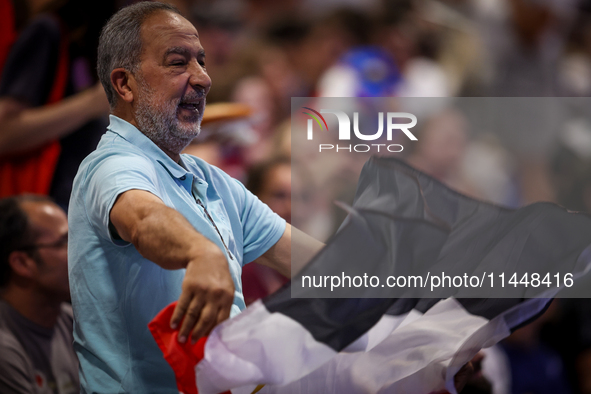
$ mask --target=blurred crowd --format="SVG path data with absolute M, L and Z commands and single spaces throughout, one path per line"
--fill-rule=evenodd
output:
M 169 0 L 196 26 L 206 54 L 206 66 L 213 83 L 207 103 L 239 103 L 249 106 L 249 116 L 226 116 L 204 124 L 200 136 L 186 149 L 245 183 L 259 198 L 288 221 L 324 242 L 341 226 L 345 214 L 332 203 L 334 199 L 351 203 L 357 175 L 368 155 L 314 155 L 292 146 L 291 97 L 439 97 L 452 102 L 457 97 L 578 97 L 575 106 L 591 95 L 591 1 L 585 0 L 203 0 Z M 96 75 L 96 49 L 100 27 L 116 9 L 132 2 L 121 0 L 0 0 L 0 195 L 5 196 L 18 189 L 11 177 L 24 181 L 27 166 L 52 169 L 44 184 L 28 191 L 49 195 L 66 211 L 72 181 L 81 160 L 93 150 L 107 124 L 108 106 Z M 578 115 L 551 127 L 507 127 L 502 130 L 477 130 L 467 114 L 452 104 L 431 111 L 416 132 L 419 140 L 394 155 L 454 188 L 473 197 L 516 208 L 537 201 L 554 201 L 571 210 L 591 212 L 591 117 L 591 99 L 586 108 L 579 109 Z M 481 393 L 591 393 L 591 302 L 584 300 L 557 300 L 541 320 L 516 332 L 500 345 L 488 350 L 482 364 L 484 379 L 476 379 L 464 392 Z M 249 303 L 274 291 L 288 280 L 269 270 L 252 264 L 244 269 L 244 296 Z M 530 115 L 553 114 L 541 104 Z

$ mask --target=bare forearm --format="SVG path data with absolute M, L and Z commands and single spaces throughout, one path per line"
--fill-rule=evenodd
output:
M 161 200 L 146 191 L 131 190 L 120 195 L 111 212 L 111 220 L 121 238 L 133 244 L 141 255 L 166 269 L 178 269 L 185 268 L 189 261 L 214 256 L 224 256 L 219 247 L 194 229 L 192 225 L 177 211 L 164 205 Z
M 287 224 L 282 236 L 277 243 L 255 261 L 257 263 L 272 268 L 287 278 L 291 278 L 291 245 L 292 229 L 291 225 Z
M 55 104 L 34 108 L 26 108 L 14 113 L 4 113 L 0 110 L 0 155 L 16 153 L 37 147 L 44 143 L 64 136 L 74 131 L 89 121 L 108 112 L 108 106 L 97 91 L 97 86 Z
M 325 245 L 294 227 L 288 224 L 281 239 L 255 262 L 273 268 L 286 277 L 291 277 L 292 273 L 297 274 Z
M 166 269 L 176 269 L 185 268 L 189 262 L 194 259 L 205 258 L 213 253 L 223 255 L 218 246 L 196 231 L 184 217 L 175 210 L 162 205 L 154 210 L 147 216 L 139 220 L 129 236 L 129 240 L 144 257 Z

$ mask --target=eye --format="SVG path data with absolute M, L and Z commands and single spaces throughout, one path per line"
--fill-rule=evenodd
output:
M 187 63 L 185 58 L 181 56 L 171 56 L 168 60 L 168 65 L 171 66 L 183 66 Z

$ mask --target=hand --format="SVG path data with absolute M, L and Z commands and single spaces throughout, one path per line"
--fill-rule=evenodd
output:
M 185 343 L 190 333 L 193 344 L 201 337 L 208 335 L 215 326 L 229 317 L 230 311 L 233 301 L 235 288 L 229 270 L 228 264 L 225 256 L 216 245 L 212 245 L 210 253 L 189 262 L 186 268 L 186 273 L 182 285 L 182 292 L 171 319 L 171 327 L 176 328 L 182 322 L 178 335 L 179 342 Z

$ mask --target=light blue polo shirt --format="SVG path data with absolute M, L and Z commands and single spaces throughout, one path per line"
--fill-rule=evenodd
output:
M 157 196 L 168 206 L 177 210 L 202 234 L 218 245 L 226 255 L 236 290 L 231 312 L 232 317 L 245 308 L 240 277 L 242 266 L 260 256 L 279 240 L 285 229 L 285 221 L 273 212 L 239 182 L 218 169 L 193 156 L 181 155 L 183 166 L 176 163 L 135 127 L 115 116 L 110 116 L 110 125 L 95 151 L 84 160 L 75 179 L 69 207 L 69 274 L 74 316 L 74 344 L 80 363 L 81 392 L 118 393 L 177 393 L 173 371 L 163 357 L 147 327 L 148 322 L 163 308 L 179 298 L 185 270 L 166 270 L 141 256 L 133 245 L 114 239 L 109 229 L 109 213 L 118 195 L 132 189 L 146 190 Z M 207 209 L 210 219 L 198 201 Z

